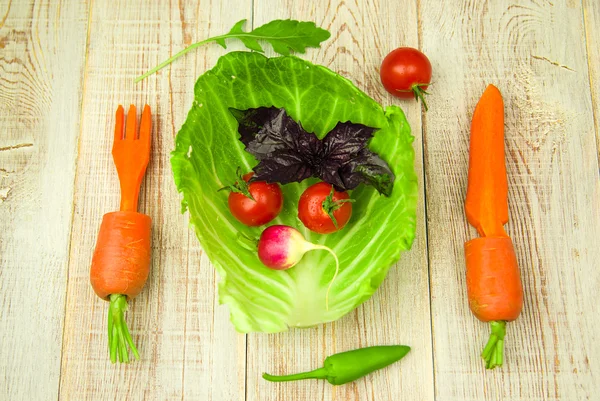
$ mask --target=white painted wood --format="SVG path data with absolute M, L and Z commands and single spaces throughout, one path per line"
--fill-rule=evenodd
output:
M 369 301 L 337 322 L 310 329 L 296 330 L 274 335 L 248 334 L 248 400 L 395 400 L 433 400 L 432 360 L 426 242 L 424 227 L 424 196 L 420 193 L 417 237 L 412 248 L 391 271 L 381 287 Z M 330 68 L 353 81 L 361 89 L 384 105 L 397 104 L 404 109 L 416 139 L 414 145 L 416 152 L 415 168 L 419 177 L 419 189 L 423 188 L 422 175 L 421 108 L 415 101 L 399 101 L 386 93 L 379 81 L 379 66 L 386 54 L 397 47 L 407 45 L 418 47 L 416 3 L 389 2 L 384 1 L 350 2 L 327 1 L 318 3 L 281 0 L 276 2 L 254 0 L 254 27 L 278 18 L 291 18 L 314 21 L 331 32 L 332 36 L 319 50 L 311 49 L 302 57 Z M 261 378 L 262 372 L 281 374 L 310 370 L 320 366 L 327 355 L 361 347 L 385 344 L 406 344 L 412 347 L 411 352 L 400 362 L 355 382 L 335 388 L 325 381 L 307 381 L 284 383 L 270 383 Z
M 184 121 L 193 99 L 193 89 L 196 77 L 213 65 L 223 50 L 215 45 L 197 50 L 139 84 L 134 84 L 133 79 L 187 45 L 199 40 L 228 31 L 232 23 L 251 14 L 250 2 L 238 1 L 226 5 L 211 1 L 152 2 L 140 1 L 119 1 L 110 4 L 94 1 L 86 73 L 83 113 L 83 125 L 77 171 L 75 206 L 65 326 L 65 334 L 60 395 L 61 399 L 128 400 L 244 400 L 245 336 L 236 334 L 229 322 L 227 309 L 216 305 L 216 274 L 203 254 L 185 216 L 180 214 L 180 199 L 173 182 L 169 159 L 176 133 Z M 143 106 L 146 101 L 153 109 L 152 155 L 140 197 L 140 210 L 153 218 L 153 257 L 150 277 L 142 293 L 131 302 L 126 318 L 142 359 L 126 365 L 112 365 L 108 358 L 106 328 L 107 303 L 96 297 L 89 284 L 89 266 L 102 214 L 119 207 L 118 179 L 110 154 L 115 111 L 118 104 Z
M 600 280 L 600 180 L 598 174 L 598 94 L 600 90 L 600 6 L 594 1 L 406 1 L 237 1 L 103 2 L 63 2 L 0 0 L 0 295 L 0 399 L 131 400 L 431 400 L 591 400 L 600 392 L 599 329 L 594 313 Z M 226 51 L 214 45 L 199 49 L 136 86 L 131 80 L 189 43 L 227 31 L 238 19 L 254 17 L 255 26 L 276 18 L 311 20 L 333 32 L 320 50 L 311 49 L 303 57 L 336 70 L 385 105 L 394 102 L 403 106 L 414 132 L 422 197 L 416 243 L 389 275 L 373 298 L 340 321 L 315 328 L 272 335 L 236 335 L 225 307 L 217 305 L 217 276 L 180 211 L 169 163 L 174 138 L 192 102 L 194 81 Z M 507 227 L 516 244 L 526 292 L 523 315 L 508 328 L 505 368 L 486 372 L 478 354 L 490 331 L 470 314 L 465 296 L 463 242 L 476 234 L 467 224 L 463 210 L 467 170 L 468 130 L 473 109 L 486 84 L 495 83 L 505 96 L 511 219 Z M 152 273 L 143 293 L 132 302 L 126 318 L 143 359 L 126 366 L 110 365 L 106 348 L 106 303 L 96 298 L 89 284 L 89 264 L 102 214 L 118 208 L 118 184 L 110 152 L 115 106 L 148 102 L 154 110 L 153 152 L 139 207 L 154 220 Z M 362 346 L 395 343 L 412 345 L 412 352 L 399 363 L 347 386 L 333 387 L 322 381 L 275 384 L 260 379 L 261 372 L 285 373 L 318 367 L 327 355 Z M 432 61 L 434 72 L 428 111 L 422 123 L 418 104 L 393 100 L 378 83 L 378 65 L 387 52 L 401 45 L 420 46 Z M 430 280 L 433 323 L 430 317 Z
M 421 0 L 420 7 L 423 50 L 431 57 L 435 82 L 425 123 L 425 155 L 429 251 L 431 276 L 436 398 L 440 400 L 571 400 L 594 399 L 600 390 L 599 367 L 594 363 L 600 356 L 597 338 L 599 327 L 594 316 L 600 273 L 598 238 L 600 233 L 598 162 L 593 123 L 581 6 L 579 2 L 520 1 L 510 2 L 453 1 L 444 2 Z M 489 83 L 497 84 L 505 98 L 507 163 L 509 178 L 510 221 L 506 228 L 514 240 L 524 283 L 525 307 L 519 319 L 507 327 L 505 368 L 485 372 L 479 353 L 489 334 L 488 325 L 477 321 L 468 310 L 465 288 L 463 242 L 475 236 L 475 230 L 468 227 L 463 209 L 466 186 L 470 118 L 481 93 Z
M 0 356 L 0 400 L 33 400 L 56 399 L 58 392 L 69 242 L 72 215 L 74 178 L 85 47 L 85 31 L 87 24 L 88 8 L 84 2 L 74 1 L 60 5 L 47 1 L 2 1 L 0 5 Z
M 600 151 L 600 71 L 600 2 L 592 0 L 583 0 L 583 9 L 585 28 L 585 39 L 588 61 L 590 86 L 592 95 L 594 117 L 597 145 Z M 597 154 L 600 160 L 600 152 Z

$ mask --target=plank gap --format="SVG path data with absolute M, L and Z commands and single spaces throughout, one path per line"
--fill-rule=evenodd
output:
M 600 42 L 599 34 L 600 30 L 593 32 L 597 26 L 594 22 L 600 23 L 600 18 L 598 18 L 600 13 L 600 6 L 592 2 L 591 13 L 587 9 L 587 0 L 581 0 L 582 21 L 585 31 L 584 40 L 588 71 L 588 77 L 590 88 L 590 94 L 592 106 L 592 114 L 594 123 L 594 127 L 596 139 L 596 152 L 598 159 L 600 165 L 600 123 L 598 115 L 598 108 L 600 107 L 597 90 L 594 84 L 595 80 L 600 78 L 595 75 L 597 64 L 593 60 L 593 54 L 599 55 L 593 51 L 591 42 L 595 36 L 596 41 Z M 600 62 L 600 57 L 597 58 L 596 62 Z M 588 21 L 588 14 L 590 18 L 593 21 Z
M 75 158 L 75 172 L 73 182 L 73 188 L 77 188 L 78 180 L 79 166 L 78 162 L 80 153 L 84 113 L 84 102 L 86 90 L 86 85 L 88 68 L 88 53 L 90 40 L 93 0 L 91 0 L 88 9 L 88 15 L 86 37 L 83 66 L 82 87 L 82 93 L 80 98 L 79 113 L 79 133 L 77 142 L 77 146 Z M 64 310 L 63 317 L 65 320 L 63 327 L 61 346 L 57 400 L 60 400 L 62 385 L 62 380 L 60 380 L 63 370 L 63 359 L 64 355 L 63 350 L 67 331 L 66 330 L 67 307 L 70 296 L 68 290 L 66 291 L 63 309 Z M 69 288 L 69 279 L 72 265 L 71 261 L 72 259 L 71 255 L 74 232 L 73 230 L 75 214 L 75 193 L 71 207 L 70 224 L 69 231 L 68 260 L 66 272 L 66 285 L 65 289 Z
M 427 164 L 426 139 L 427 125 L 426 111 L 421 107 L 421 131 L 422 169 L 423 202 L 425 233 L 425 251 L 427 266 L 428 290 L 430 326 L 431 352 L 432 384 L 434 401 L 437 399 L 436 380 L 434 337 L 434 325 L 432 307 L 432 291 L 431 268 L 431 264 L 429 244 L 429 229 L 428 214 L 427 191 L 427 176 L 425 167 Z M 422 17 L 421 13 L 422 9 L 421 4 L 421 0 L 415 0 L 416 4 L 417 20 L 417 29 L 418 47 L 421 52 L 422 50 L 423 32 Z

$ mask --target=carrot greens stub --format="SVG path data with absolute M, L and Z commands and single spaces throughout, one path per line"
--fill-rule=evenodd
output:
M 119 362 L 129 362 L 128 351 L 127 346 L 132 351 L 136 359 L 139 359 L 139 354 L 134 344 L 128 329 L 126 322 L 124 318 L 124 314 L 127 309 L 127 303 L 126 296 L 118 294 L 112 294 L 110 297 L 110 303 L 108 317 L 108 343 L 111 362 L 115 363 L 118 356 Z

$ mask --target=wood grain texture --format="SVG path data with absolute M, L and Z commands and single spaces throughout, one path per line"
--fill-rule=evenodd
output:
M 215 63 L 222 50 L 216 45 L 197 50 L 139 84 L 134 84 L 133 79 L 183 47 L 201 39 L 229 30 L 231 23 L 251 14 L 250 3 L 242 0 L 226 4 L 210 1 L 178 1 L 158 2 L 134 1 L 94 2 L 91 14 L 83 109 L 83 119 L 76 183 L 75 210 L 70 261 L 60 395 L 60 399 L 85 400 L 240 400 L 244 398 L 245 364 L 245 336 L 237 335 L 229 322 L 226 308 L 218 308 L 216 298 L 216 275 L 188 226 L 188 218 L 180 213 L 180 200 L 173 182 L 169 159 L 176 132 L 182 124 L 191 105 L 195 78 Z M 115 109 L 120 104 L 151 105 L 153 114 L 152 155 L 140 197 L 140 210 L 153 218 L 153 253 L 151 274 L 144 290 L 130 305 L 126 318 L 142 359 L 127 365 L 111 365 L 107 351 L 106 316 L 108 304 L 96 297 L 89 284 L 90 261 L 102 215 L 119 207 L 118 179 L 110 154 Z
M 0 295 L 0 400 L 281 400 L 477 400 L 594 400 L 600 392 L 600 328 L 594 315 L 600 281 L 600 152 L 600 4 L 593 0 L 542 1 L 410 0 L 402 1 L 364 0 L 311 2 L 304 0 L 237 0 L 95 1 L 0 0 Z M 215 45 L 199 48 L 136 86 L 132 79 L 192 42 L 228 31 L 233 23 L 246 17 L 256 26 L 278 17 L 311 20 L 333 32 L 329 40 L 301 57 L 324 65 L 345 76 L 383 105 L 397 103 L 405 110 L 414 135 L 420 194 L 417 239 L 371 300 L 335 323 L 277 334 L 236 335 L 225 307 L 217 304 L 216 287 L 219 280 L 180 209 L 169 162 L 175 136 L 192 104 L 194 80 L 226 52 Z M 511 219 L 506 228 L 515 241 L 525 289 L 525 308 L 520 318 L 508 326 L 505 368 L 485 372 L 479 354 L 490 329 L 471 315 L 466 302 L 463 243 L 476 235 L 464 216 L 470 117 L 487 83 L 495 83 L 505 96 L 507 157 Z M 153 154 L 141 195 L 140 210 L 154 218 L 152 274 L 142 294 L 131 303 L 126 318 L 143 359 L 127 365 L 111 365 L 108 358 L 106 328 L 107 304 L 96 297 L 89 284 L 89 265 L 102 215 L 119 207 L 118 180 L 110 154 L 115 109 L 118 104 L 142 106 L 147 101 L 153 109 Z M 399 363 L 346 386 L 332 387 L 324 381 L 269 383 L 260 378 L 261 372 L 285 373 L 316 368 L 331 353 L 377 344 L 408 344 L 413 350 Z M 386 53 L 402 44 L 422 48 L 434 65 L 429 112 L 422 117 L 419 104 L 392 99 L 379 84 L 378 67 Z
M 85 46 L 85 35 L 81 35 L 87 24 L 88 8 L 82 0 L 60 5 L 47 1 L 2 1 L 0 6 L 0 317 L 0 400 L 56 399 L 58 391 L 69 241 L 72 213 L 74 173 Z
M 286 400 L 433 400 L 432 356 L 430 330 L 430 320 L 423 198 L 422 192 L 419 201 L 417 238 L 412 248 L 390 272 L 381 287 L 370 300 L 337 322 L 309 329 L 298 329 L 278 334 L 248 334 L 247 401 Z M 274 1 L 254 0 L 254 27 L 278 18 L 291 18 L 314 21 L 331 32 L 333 36 L 317 50 L 310 50 L 302 57 L 325 66 L 352 80 L 358 87 L 384 105 L 396 103 L 404 109 L 416 139 L 414 145 L 416 152 L 415 168 L 419 177 L 419 187 L 422 191 L 421 117 L 420 106 L 414 102 L 394 100 L 383 88 L 379 81 L 379 65 L 389 51 L 402 45 L 418 46 L 416 6 L 415 2 L 353 1 L 299 2 L 286 0 Z M 401 362 L 352 383 L 334 388 L 325 380 L 283 383 L 270 383 L 261 378 L 262 372 L 281 374 L 314 369 L 322 365 L 323 360 L 331 354 L 361 347 L 385 344 L 408 344 L 413 349 Z
M 592 0 L 583 0 L 583 11 L 585 27 L 585 39 L 589 72 L 589 76 L 592 99 L 596 136 L 598 151 L 598 157 L 600 161 L 600 2 Z
M 574 400 L 595 399 L 600 389 L 599 366 L 592 361 L 600 358 L 597 334 L 600 328 L 590 314 L 596 307 L 595 295 L 600 281 L 599 213 L 600 195 L 597 152 L 592 116 L 581 4 L 575 1 L 565 2 L 522 1 L 510 2 L 447 1 L 420 0 L 422 43 L 433 64 L 435 88 L 425 122 L 425 162 L 436 391 L 437 400 Z M 514 240 L 524 283 L 525 305 L 521 317 L 507 327 L 505 368 L 485 372 L 479 353 L 489 334 L 489 326 L 474 319 L 468 308 L 465 288 L 463 242 L 475 236 L 475 230 L 468 227 L 463 209 L 467 176 L 469 124 L 476 103 L 488 83 L 497 85 L 505 97 L 507 165 L 509 178 L 510 221 L 506 228 Z

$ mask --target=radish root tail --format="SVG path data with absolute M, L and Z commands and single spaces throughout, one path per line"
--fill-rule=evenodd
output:
M 328 286 L 326 294 L 326 309 L 328 312 L 329 308 L 329 294 L 332 286 L 339 272 L 339 262 L 338 258 L 336 254 L 333 250 L 328 247 L 320 245 L 313 245 L 312 248 L 315 249 L 319 249 L 328 251 L 333 257 L 335 261 L 336 265 L 336 267 L 334 275 Z

